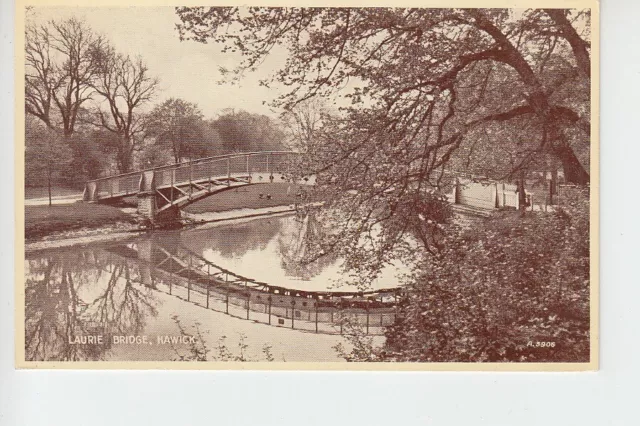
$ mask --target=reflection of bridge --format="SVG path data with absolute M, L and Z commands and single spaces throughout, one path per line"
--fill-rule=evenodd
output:
M 112 246 L 101 252 L 100 256 L 108 256 L 102 262 L 109 264 L 115 260 L 130 263 L 133 258 L 138 265 L 138 279 L 141 284 L 180 298 L 200 306 L 240 318 L 262 323 L 325 334 L 341 334 L 357 324 L 366 334 L 382 334 L 383 328 L 395 322 L 397 301 L 401 294 L 399 288 L 360 292 L 327 292 L 295 290 L 268 284 L 244 277 L 211 263 L 199 255 L 181 246 L 171 248 L 163 247 L 150 238 L 124 245 Z
M 92 180 L 86 183 L 83 195 L 84 201 L 108 203 L 117 201 L 126 197 L 136 196 L 138 200 L 138 212 L 153 222 L 175 219 L 179 214 L 179 209 L 210 195 L 244 185 L 280 182 L 291 177 L 292 163 L 299 157 L 295 152 L 274 151 L 269 152 L 239 153 L 201 159 Z M 299 183 L 313 183 L 312 178 Z

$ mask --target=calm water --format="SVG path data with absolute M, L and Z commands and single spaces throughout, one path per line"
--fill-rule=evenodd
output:
M 335 356 L 330 348 L 336 338 L 281 329 L 234 318 L 204 309 L 184 299 L 188 297 L 175 291 L 160 291 L 158 286 L 143 285 L 146 276 L 154 276 L 154 267 L 163 261 L 163 254 L 192 253 L 234 273 L 281 287 L 303 290 L 357 290 L 351 285 L 341 283 L 340 260 L 327 259 L 308 265 L 301 264 L 299 260 L 307 250 L 306 239 L 313 238 L 312 225 L 307 221 L 287 216 L 181 231 L 163 231 L 121 242 L 102 245 L 53 250 L 26 256 L 25 308 L 26 357 L 30 360 L 170 360 L 189 353 L 190 343 L 159 344 L 158 336 L 180 336 L 177 320 L 193 335 L 197 324 L 210 346 L 222 337 L 247 336 L 249 343 L 254 345 L 255 358 L 260 359 L 260 347 L 265 344 L 276 346 L 282 357 L 291 360 L 328 360 Z M 371 288 L 389 288 L 397 285 L 398 268 L 388 267 Z M 112 336 L 144 336 L 147 341 L 113 345 Z M 75 336 L 102 336 L 102 342 L 79 342 Z M 299 352 L 300 342 L 306 346 L 309 353 Z M 151 263 L 138 261 L 136 257 L 146 257 Z

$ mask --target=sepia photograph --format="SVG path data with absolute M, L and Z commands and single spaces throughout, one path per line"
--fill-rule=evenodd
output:
M 52 368 L 496 370 L 598 370 L 598 5 L 585 2 L 583 8 L 323 7 L 264 6 L 17 6 L 16 37 L 16 151 L 23 152 L 23 163 L 16 163 L 16 208 L 20 217 L 16 249 L 16 365 L 21 368 Z

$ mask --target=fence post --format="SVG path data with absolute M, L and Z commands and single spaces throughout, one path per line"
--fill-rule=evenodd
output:
M 340 333 L 342 336 L 343 332 L 344 319 L 343 310 L 343 301 L 341 297 L 340 300 L 339 304 L 340 308 L 340 314 L 339 318 L 340 324 Z
M 227 178 L 228 176 L 227 182 L 227 186 L 230 186 L 230 160 L 228 157 L 226 162 L 227 168 Z
M 294 329 L 294 325 L 295 311 L 295 300 L 296 299 L 292 299 L 291 303 L 292 307 L 292 329 Z M 293 296 L 291 297 L 293 298 Z
M 315 304 L 315 332 L 318 333 L 318 302 L 316 299 Z
M 209 309 L 209 305 L 210 291 L 210 287 L 209 283 L 207 283 L 206 294 L 206 308 Z
M 229 314 L 229 290 L 227 286 L 225 294 L 226 304 L 226 309 L 225 313 L 228 314 Z
M 366 333 L 368 336 L 369 332 L 369 328 L 370 312 L 369 301 L 367 298 L 366 311 Z
M 268 322 L 270 326 L 271 324 L 271 313 L 272 301 L 272 297 L 270 294 L 268 297 Z
M 215 167 L 216 163 L 215 161 L 211 161 L 211 169 L 209 173 L 208 174 L 208 179 L 209 189 L 210 191 L 213 183 L 212 180 L 212 178 L 215 174 Z
M 249 293 L 247 293 L 247 298 L 246 303 L 247 305 L 246 310 L 247 310 L 246 314 L 247 318 L 245 319 L 249 320 L 250 314 L 250 300 L 251 294 Z
M 398 298 L 397 291 L 394 292 L 394 296 L 395 304 L 394 302 L 395 307 L 394 312 L 394 323 L 397 322 L 398 312 Z
M 506 188 L 504 183 L 502 183 L 502 189 L 503 207 L 506 207 L 506 196 L 505 192 Z

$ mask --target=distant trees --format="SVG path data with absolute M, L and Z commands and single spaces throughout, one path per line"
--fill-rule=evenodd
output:
M 25 172 L 25 180 L 27 184 L 38 186 L 46 185 L 48 192 L 49 205 L 52 205 L 52 196 L 51 192 L 52 184 L 61 177 L 72 159 L 70 147 L 66 144 L 63 135 L 58 131 L 40 124 L 32 117 L 27 116 L 26 121 Z
M 225 153 L 232 152 L 264 151 L 271 150 L 281 150 L 284 146 L 285 134 L 276 121 L 264 115 L 254 114 L 244 111 L 229 110 L 224 110 L 219 117 L 211 121 L 211 125 L 220 135 L 222 142 L 222 149 Z
M 141 57 L 133 58 L 116 53 L 113 48 L 106 46 L 98 54 L 99 58 L 96 62 L 96 75 L 90 86 L 105 100 L 106 112 L 100 104 L 95 110 L 99 125 L 116 135 L 116 162 L 119 172 L 124 173 L 130 171 L 133 165 L 133 155 L 135 151 L 140 149 L 144 130 L 144 119 L 139 110 L 153 98 L 158 85 L 158 79 L 150 75 L 147 67 Z
M 313 150 L 314 144 L 318 143 L 320 139 L 318 133 L 322 131 L 322 126 L 331 115 L 329 108 L 319 98 L 312 98 L 301 102 L 287 109 L 282 113 L 281 118 L 289 145 L 301 151 Z
M 27 25 L 25 37 L 25 106 L 26 112 L 40 119 L 44 124 L 53 129 L 60 128 L 65 138 L 71 136 L 76 128 L 78 115 L 84 105 L 91 99 L 92 90 L 92 82 L 99 70 L 96 66 L 97 54 L 104 47 L 104 39 L 92 31 L 86 23 L 75 18 L 71 18 L 63 21 L 53 21 L 42 25 L 31 23 Z
M 143 136 L 143 115 L 140 108 L 154 96 L 158 81 L 149 72 L 141 58 L 133 58 L 117 53 L 102 35 L 97 34 L 83 21 L 73 17 L 68 19 L 37 23 L 29 18 L 25 36 L 25 112 L 62 136 L 67 147 L 64 152 L 69 155 L 71 167 L 57 178 L 73 184 L 88 178 L 94 178 L 109 167 L 107 159 L 114 158 L 117 172 L 125 172 L 132 169 L 135 151 L 141 148 Z M 39 141 L 26 141 L 33 146 Z M 108 132 L 112 135 L 106 137 L 102 131 Z
M 147 134 L 155 138 L 155 144 L 171 151 L 175 162 L 179 163 L 182 158 L 195 158 L 206 155 L 214 145 L 219 144 L 220 140 L 207 140 L 206 136 L 211 137 L 212 132 L 207 135 L 206 128 L 202 113 L 196 104 L 180 99 L 170 98 L 154 108 L 149 114 L 147 118 L 148 129 Z

